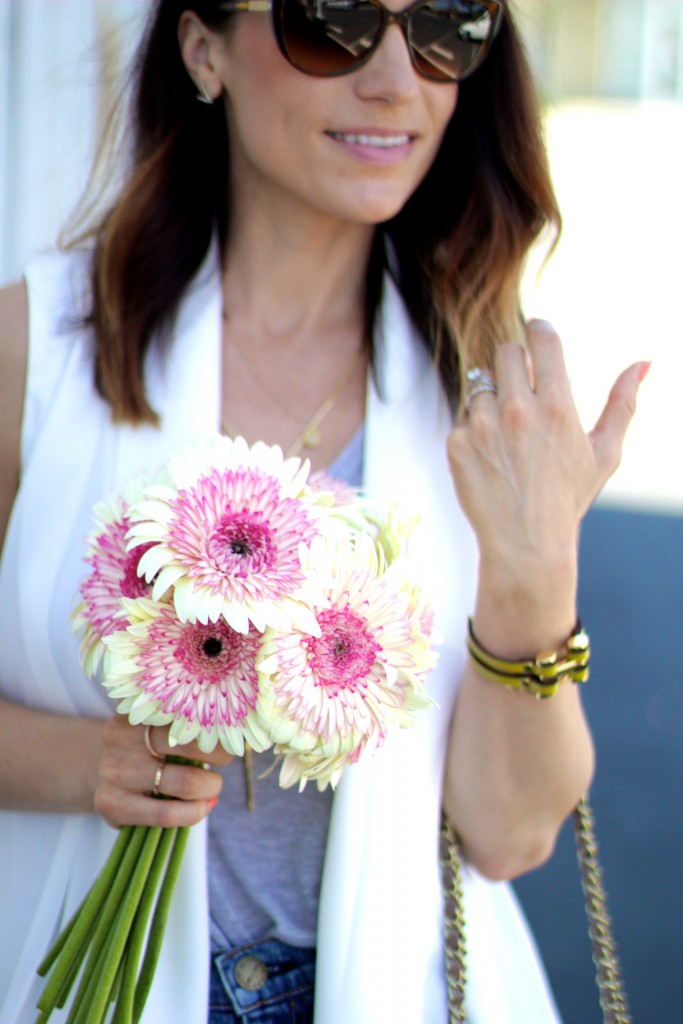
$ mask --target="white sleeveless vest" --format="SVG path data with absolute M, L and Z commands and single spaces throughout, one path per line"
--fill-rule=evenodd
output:
M 437 839 L 441 781 L 448 728 L 464 660 L 463 634 L 476 583 L 476 550 L 472 533 L 455 499 L 444 450 L 450 419 L 435 373 L 392 284 L 388 281 L 381 319 L 381 399 L 369 381 L 364 462 L 365 490 L 376 503 L 396 501 L 423 516 L 421 557 L 444 643 L 428 688 L 438 704 L 370 760 L 347 771 L 335 794 L 323 874 L 318 933 L 315 1024 L 446 1024 L 447 1016 Z M 104 716 L 112 712 L 109 699 L 81 674 L 68 620 L 83 571 L 84 538 L 91 528 L 91 508 L 139 470 L 155 470 L 170 452 L 218 428 L 220 401 L 220 295 L 213 253 L 183 301 L 167 358 L 152 357 L 147 377 L 152 406 L 162 415 L 162 428 L 112 425 L 107 406 L 94 394 L 89 334 L 73 329 L 88 291 L 88 254 L 40 258 L 28 270 L 30 330 L 29 367 L 22 445 L 22 479 L 0 565 L 0 693 L 11 700 L 59 712 Z M 96 816 L 1 812 L 0 817 L 0 1024 L 33 1024 L 41 982 L 34 969 L 100 869 L 116 834 Z M 508 885 L 488 882 L 466 868 L 465 885 L 469 978 L 467 1004 L 470 1024 L 557 1024 L 559 1019 L 523 919 Z M 142 1024 L 206 1024 L 209 950 L 204 825 L 192 829 L 160 961 Z

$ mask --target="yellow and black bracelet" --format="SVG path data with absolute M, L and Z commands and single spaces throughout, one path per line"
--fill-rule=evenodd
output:
M 568 679 L 574 683 L 585 683 L 589 677 L 590 641 L 579 620 L 562 650 L 545 650 L 530 658 L 519 661 L 509 661 L 494 656 L 485 650 L 476 639 L 470 618 L 467 642 L 468 652 L 478 671 L 486 678 L 514 690 L 524 690 L 539 698 L 548 698 L 555 694 L 563 680 Z

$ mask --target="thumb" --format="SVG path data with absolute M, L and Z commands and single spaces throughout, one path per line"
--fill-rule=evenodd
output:
M 650 369 L 651 362 L 639 362 L 630 366 L 619 375 L 611 390 L 604 408 L 590 436 L 598 459 L 613 473 L 620 461 L 624 438 L 628 427 L 636 411 L 636 400 L 639 387 Z

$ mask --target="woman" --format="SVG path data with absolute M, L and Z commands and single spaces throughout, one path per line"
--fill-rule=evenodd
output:
M 646 364 L 635 364 L 618 378 L 595 430 L 586 436 L 575 413 L 558 338 L 546 323 L 519 324 L 517 289 L 523 257 L 545 224 L 559 225 L 525 62 L 507 3 L 457 1 L 407 8 L 277 1 L 271 18 L 259 5 L 160 0 L 141 48 L 132 120 L 133 154 L 124 189 L 80 250 L 32 264 L 26 282 L 2 293 L 0 366 L 2 571 L 0 771 L 3 958 L 0 976 L 0 1024 L 34 1020 L 35 965 L 91 881 L 121 824 L 194 825 L 162 958 L 143 1021 L 204 1022 L 213 1023 L 311 1021 L 314 962 L 316 1024 L 436 1023 L 447 1020 L 437 842 L 441 803 L 461 835 L 465 854 L 470 984 L 467 1003 L 472 1024 L 557 1020 L 526 931 L 506 886 L 491 883 L 532 869 L 550 854 L 558 829 L 589 783 L 593 756 L 577 688 L 565 681 L 551 701 L 531 700 L 482 675 L 464 648 L 468 615 L 480 649 L 512 663 L 546 649 L 562 651 L 576 624 L 577 537 L 580 520 L 615 467 Z M 335 795 L 279 790 L 273 776 L 256 780 L 256 809 L 246 810 L 241 765 L 216 752 L 209 771 L 158 762 L 170 750 L 165 729 L 132 728 L 85 679 L 66 623 L 82 570 L 82 545 L 94 502 L 186 441 L 220 426 L 226 432 L 281 445 L 387 504 L 394 499 L 423 514 L 422 555 L 445 641 L 429 688 L 440 708 L 343 779 Z

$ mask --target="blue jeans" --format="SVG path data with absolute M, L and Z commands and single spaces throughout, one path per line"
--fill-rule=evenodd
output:
M 208 1024 L 312 1024 L 315 971 L 315 950 L 290 947 L 276 940 L 270 940 L 212 954 L 209 1017 Z

